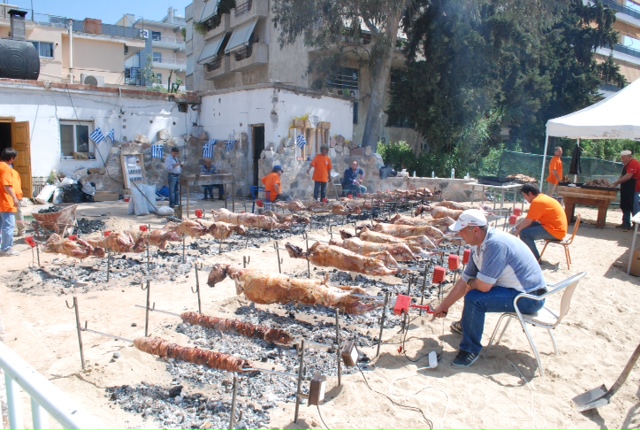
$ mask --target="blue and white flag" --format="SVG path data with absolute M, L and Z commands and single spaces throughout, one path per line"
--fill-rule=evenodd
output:
M 90 138 L 97 144 L 101 143 L 103 141 L 106 139 L 100 128 L 98 127 L 90 134 Z
M 300 134 L 296 136 L 296 144 L 299 148 L 303 149 L 307 142 L 303 134 Z
M 152 158 L 162 159 L 163 157 L 163 155 L 164 145 L 161 144 L 157 144 L 152 146 Z
M 214 150 L 215 140 L 210 140 L 209 143 L 204 144 L 203 149 L 203 158 L 213 158 L 213 154 Z
M 237 141 L 238 140 L 228 140 L 226 144 L 226 151 L 229 152 L 233 151 L 236 145 Z
M 107 137 L 110 138 L 111 142 L 113 143 L 115 140 L 115 129 L 113 128 L 108 132 Z

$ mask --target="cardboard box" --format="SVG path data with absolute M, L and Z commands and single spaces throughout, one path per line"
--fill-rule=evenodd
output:
M 94 197 L 94 201 L 97 202 L 111 201 L 115 201 L 119 200 L 119 193 L 112 192 L 98 191 L 97 191 Z
M 640 276 L 640 250 L 636 250 L 633 254 L 631 265 L 630 274 L 636 276 Z

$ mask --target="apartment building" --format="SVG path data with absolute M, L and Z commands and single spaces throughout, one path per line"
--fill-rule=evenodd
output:
M 278 39 L 278 30 L 274 27 L 270 0 L 236 0 L 236 7 L 228 13 L 218 14 L 216 0 L 194 0 L 186 9 L 187 88 L 194 91 L 235 92 L 257 85 L 283 85 L 311 92 L 314 77 L 307 73 L 310 61 L 317 55 L 324 55 L 319 51 L 305 46 L 301 37 L 295 43 L 281 48 Z M 327 92 L 333 96 L 345 99 L 352 104 L 351 116 L 354 135 L 346 137 L 355 141 L 361 140 L 368 105 L 370 90 L 367 85 L 369 72 L 355 56 L 345 62 L 327 82 Z M 421 139 L 405 122 L 393 127 L 384 127 L 380 132 L 382 140 L 407 141 L 419 147 Z M 395 67 L 404 67 L 404 59 L 398 54 Z M 310 137 L 314 139 L 316 133 L 312 131 Z
M 173 92 L 185 90 L 186 63 L 185 40 L 183 32 L 185 31 L 185 17 L 179 15 L 177 10 L 170 7 L 167 15 L 160 21 L 153 21 L 142 18 L 136 20 L 133 15 L 127 14 L 115 24 L 136 29 L 145 40 L 145 47 L 130 57 L 125 62 L 125 83 L 129 85 L 146 86 L 150 84 L 161 85 L 168 90 Z M 151 75 L 144 73 L 146 68 L 150 69 Z
M 616 12 L 616 22 L 614 26 L 615 30 L 619 32 L 619 42 L 611 49 L 605 48 L 601 48 L 596 51 L 596 55 L 601 58 L 608 57 L 611 53 L 615 62 L 619 65 L 621 73 L 631 83 L 640 77 L 640 1 L 624 0 L 602 0 L 603 5 L 607 6 Z
M 79 83 L 98 86 L 109 85 L 124 85 L 125 61 L 145 48 L 145 40 L 138 29 L 127 27 L 105 24 L 96 19 L 87 18 L 81 21 L 73 20 L 68 18 L 36 13 L 33 17 L 26 16 L 25 25 L 25 39 L 33 43 L 38 51 L 40 59 L 40 81 Z M 4 3 L 0 5 L 0 38 L 10 38 L 11 27 L 9 11 L 18 7 Z

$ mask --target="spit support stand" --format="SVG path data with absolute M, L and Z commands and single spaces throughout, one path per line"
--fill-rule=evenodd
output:
M 66 299 L 65 303 L 68 309 L 75 309 L 75 316 L 77 332 L 79 347 L 81 361 L 82 369 L 85 370 L 85 364 L 83 348 L 82 335 L 81 336 L 82 327 L 80 321 L 78 302 L 76 296 L 73 296 L 72 306 L 70 306 Z

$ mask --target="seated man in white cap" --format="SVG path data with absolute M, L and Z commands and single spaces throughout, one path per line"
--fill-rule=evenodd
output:
M 622 224 L 617 227 L 626 230 L 632 229 L 631 222 L 631 216 L 638 212 L 638 195 L 640 192 L 640 162 L 634 158 L 632 152 L 628 150 L 621 151 L 621 160 L 623 164 L 622 172 L 620 178 L 612 184 L 615 188 L 620 183 L 620 207 L 623 212 Z
M 463 212 L 455 223 L 448 228 L 457 233 L 467 244 L 472 246 L 472 256 L 461 277 L 439 306 L 434 309 L 434 317 L 445 317 L 451 306 L 464 296 L 464 306 L 460 323 L 462 335 L 459 351 L 451 365 L 455 367 L 469 367 L 477 360 L 482 349 L 482 338 L 486 312 L 515 312 L 513 301 L 517 295 L 524 292 L 540 296 L 546 292 L 546 284 L 540 266 L 527 246 L 519 239 L 507 233 L 489 227 L 485 215 L 479 209 L 470 209 Z M 539 301 L 528 299 L 521 299 L 519 309 L 524 314 L 533 314 L 543 307 L 544 300 Z

